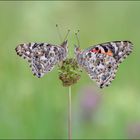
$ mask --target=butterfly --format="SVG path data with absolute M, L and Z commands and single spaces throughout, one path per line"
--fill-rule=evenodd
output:
M 66 39 L 61 45 L 56 45 L 45 43 L 26 43 L 18 45 L 15 50 L 16 50 L 17 54 L 21 57 L 27 60 L 28 61 L 34 75 L 38 77 L 39 78 L 43 77 L 44 75 L 45 74 L 51 71 L 55 66 L 56 65 L 60 62 L 66 59 L 67 58 L 68 50 L 68 43 Z
M 132 51 L 133 46 L 132 42 L 128 41 L 114 41 L 110 42 L 107 42 L 105 43 L 92 46 L 82 51 L 79 46 L 75 46 L 75 53 L 78 64 L 86 71 L 91 79 L 96 81 L 97 85 L 101 88 L 102 88 L 109 85 L 115 77 L 115 75 L 117 71 L 119 65 Z

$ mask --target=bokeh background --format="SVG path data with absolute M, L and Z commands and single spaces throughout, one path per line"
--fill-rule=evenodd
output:
M 38 1 L 23 2 L 13 1 L 5 2 L 0 1 L 0 6 L 0 138 L 7 138 L 11 139 L 20 138 L 30 138 L 34 139 L 49 138 L 53 139 L 58 138 L 63 139 L 67 138 L 67 121 L 68 99 L 68 88 L 63 87 L 60 80 L 58 78 L 58 72 L 57 67 L 50 73 L 40 79 L 33 76 L 26 62 L 16 55 L 15 48 L 19 43 L 30 42 L 48 42 L 54 44 L 61 44 L 55 25 L 59 24 L 61 34 L 64 37 L 69 28 L 71 32 L 68 38 L 69 42 L 69 56 L 74 57 L 73 45 L 77 43 L 74 33 L 78 30 L 80 30 L 80 40 L 81 48 L 86 48 L 94 44 L 102 43 L 107 41 L 118 40 L 129 40 L 133 42 L 134 46 L 133 53 L 120 65 L 116 78 L 109 87 L 101 90 L 96 86 L 95 82 L 91 81 L 85 72 L 82 73 L 81 78 L 78 83 L 72 86 L 72 138 L 102 138 L 106 139 L 111 138 L 140 138 L 140 54 L 140 2 L 103 1 L 92 1 L 88 2 L 84 1 L 47 1 L 37 2 Z

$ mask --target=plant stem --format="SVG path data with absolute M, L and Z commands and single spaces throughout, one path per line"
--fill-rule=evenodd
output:
M 72 132 L 71 123 L 72 118 L 71 117 L 71 86 L 69 86 L 69 90 L 68 99 L 68 139 L 71 140 L 72 136 Z

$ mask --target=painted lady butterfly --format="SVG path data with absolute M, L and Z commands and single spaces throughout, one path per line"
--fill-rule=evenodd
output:
M 97 85 L 99 85 L 100 88 L 102 88 L 109 85 L 115 77 L 115 74 L 120 63 L 132 52 L 133 44 L 129 41 L 112 41 L 114 42 L 109 42 L 101 44 L 96 45 L 82 51 L 81 51 L 79 47 L 75 46 L 75 52 L 78 64 L 87 71 L 88 74 L 91 79 L 96 81 Z
M 66 59 L 68 52 L 68 47 L 67 49 L 68 44 L 66 39 L 61 45 L 54 45 L 46 43 L 27 43 L 18 45 L 15 50 L 16 50 L 17 54 L 21 57 L 27 60 L 29 63 L 32 70 L 33 74 L 39 78 L 43 76 L 54 68 L 55 65 L 62 61 Z

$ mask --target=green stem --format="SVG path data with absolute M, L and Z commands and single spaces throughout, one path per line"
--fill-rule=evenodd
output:
M 71 86 L 69 86 L 69 90 L 68 99 L 68 139 L 71 140 L 72 138 L 72 131 L 71 124 L 72 120 L 71 113 L 72 115 L 71 110 Z

